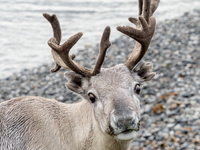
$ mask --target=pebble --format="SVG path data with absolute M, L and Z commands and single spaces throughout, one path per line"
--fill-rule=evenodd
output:
M 171 20 L 167 20 L 157 24 L 156 31 L 149 48 L 148 52 L 144 58 L 145 61 L 149 61 L 154 63 L 153 71 L 157 73 L 152 81 L 143 83 L 143 89 L 141 93 L 141 127 L 137 137 L 132 144 L 132 149 L 137 150 L 141 149 L 146 150 L 157 150 L 161 149 L 172 150 L 200 150 L 200 66 L 200 10 L 195 10 L 189 13 L 186 13 L 181 17 Z M 56 73 L 50 73 L 50 70 L 55 64 L 44 64 L 36 68 L 25 69 L 20 73 L 15 74 L 5 79 L 0 80 L 0 102 L 16 97 L 28 95 L 41 96 L 55 99 L 62 102 L 71 103 L 78 101 L 79 97 L 68 90 L 65 86 L 64 69 Z M 112 42 L 112 46 L 108 50 L 103 67 L 110 67 L 126 61 L 134 46 L 135 42 L 126 36 L 123 36 Z M 99 43 L 95 46 L 87 45 L 84 50 L 79 50 L 75 59 L 77 62 L 86 67 L 93 67 L 98 53 Z M 83 61 L 87 59 L 87 62 Z

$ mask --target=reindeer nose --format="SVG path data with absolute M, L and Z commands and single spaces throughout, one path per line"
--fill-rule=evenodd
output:
M 124 114 L 120 114 L 116 115 L 117 114 L 112 114 L 111 119 L 111 127 L 115 130 L 121 131 L 134 130 L 139 130 L 139 118 L 137 116 L 136 112 L 133 111 L 133 112 L 126 114 L 128 113 Z
M 122 116 L 118 117 L 116 123 L 115 122 L 116 125 L 119 129 L 124 128 L 129 128 L 131 126 L 135 125 L 135 121 L 136 122 L 134 118 L 130 116 L 124 118 L 123 116 L 121 117 Z

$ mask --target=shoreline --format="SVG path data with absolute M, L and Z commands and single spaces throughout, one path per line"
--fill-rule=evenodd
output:
M 132 144 L 134 149 L 140 149 L 145 147 L 147 149 L 171 149 L 175 150 L 187 149 L 191 150 L 200 149 L 200 137 L 199 133 L 200 129 L 200 63 L 200 10 L 194 10 L 194 12 L 186 13 L 181 17 L 170 20 L 166 20 L 157 24 L 156 31 L 151 43 L 149 50 L 143 60 L 153 62 L 154 66 L 153 71 L 157 73 L 153 80 L 142 84 L 141 99 L 141 128 L 138 135 L 138 139 L 135 139 Z M 30 69 L 26 69 L 5 79 L 0 79 L 0 103 L 4 100 L 8 100 L 14 97 L 22 96 L 26 95 L 39 96 L 56 99 L 58 101 L 71 103 L 76 101 L 80 98 L 67 89 L 64 84 L 67 82 L 63 74 L 66 70 L 63 69 L 57 73 L 50 73 L 50 68 L 54 68 L 54 64 L 45 64 L 38 67 Z M 126 61 L 134 46 L 134 43 L 132 39 L 126 36 L 122 36 L 111 43 L 113 45 L 108 49 L 103 67 L 107 68 Z M 96 46 L 78 50 L 75 60 L 84 66 L 89 68 L 94 66 L 98 52 L 98 43 Z M 87 59 L 87 63 L 83 61 Z

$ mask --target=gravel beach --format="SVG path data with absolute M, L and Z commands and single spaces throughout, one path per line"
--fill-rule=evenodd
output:
M 157 23 L 156 31 L 148 52 L 144 58 L 145 61 L 150 61 L 154 63 L 154 67 L 153 71 L 157 73 L 152 81 L 142 83 L 141 100 L 141 128 L 138 135 L 138 138 L 133 141 L 131 150 L 156 150 L 160 149 L 169 150 L 200 150 L 200 10 L 195 10 L 192 12 L 186 13 L 181 17 L 171 20 L 166 20 L 158 24 Z M 62 102 L 72 103 L 77 101 L 79 98 L 65 87 L 66 80 L 63 75 L 65 70 L 63 69 L 57 73 L 51 74 L 49 69 L 55 66 L 52 64 L 44 64 L 39 67 L 30 69 L 26 69 L 5 79 L 0 80 L 0 102 L 16 97 L 27 95 L 40 96 L 56 99 Z M 113 42 L 107 53 L 104 65 L 104 67 L 110 67 L 120 63 L 124 63 L 127 59 L 133 48 L 135 42 L 130 38 L 126 36 L 123 36 Z M 92 47 L 88 46 L 83 49 L 78 51 L 77 56 L 75 60 L 81 64 L 89 68 L 93 67 L 98 53 L 98 45 Z

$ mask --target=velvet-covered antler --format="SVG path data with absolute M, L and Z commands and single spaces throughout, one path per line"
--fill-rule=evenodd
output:
M 144 56 L 147 51 L 155 31 L 156 21 L 154 17 L 152 16 L 159 4 L 160 0 L 138 0 L 139 4 L 139 19 L 130 17 L 129 20 L 131 22 L 136 25 L 136 28 L 134 28 L 130 26 L 123 27 L 119 26 L 118 25 L 117 30 L 123 33 L 136 40 L 136 44 L 132 53 L 125 64 L 129 69 L 130 70 L 132 70 Z
M 45 13 L 43 13 L 43 15 L 50 23 L 52 27 L 54 36 L 56 38 L 57 44 L 60 44 L 61 40 L 61 30 L 59 22 L 55 14 L 54 13 L 51 17 L 49 14 Z M 55 72 L 59 70 L 61 67 L 61 66 L 56 63 L 55 67 L 53 68 L 55 69 L 51 69 L 51 72 Z
M 52 53 L 56 66 L 53 70 L 52 68 L 52 72 L 55 72 L 59 70 L 60 68 L 61 67 L 72 70 L 72 71 L 76 72 L 76 73 L 86 77 L 90 77 L 95 75 L 99 73 L 102 65 L 104 61 L 105 55 L 107 50 L 110 46 L 111 44 L 109 40 L 110 32 L 110 27 L 106 27 L 103 34 L 100 44 L 99 56 L 98 57 L 97 61 L 93 70 L 86 68 L 80 65 L 72 59 L 76 56 L 74 55 L 73 54 L 70 58 L 69 53 L 70 49 L 74 46 L 81 37 L 83 34 L 80 32 L 74 35 L 68 39 L 65 43 L 60 46 L 59 45 L 61 38 L 61 30 L 59 22 L 55 14 L 51 16 L 45 13 L 44 12 L 44 16 L 51 24 L 53 29 L 54 35 L 55 36 L 48 41 L 48 45 L 52 48 Z

